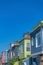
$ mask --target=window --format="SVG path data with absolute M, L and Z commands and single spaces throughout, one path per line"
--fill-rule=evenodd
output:
M 43 29 L 42 31 L 42 41 L 43 39 Z
M 39 47 L 41 44 L 41 32 L 40 32 L 36 34 L 36 39 L 35 37 L 36 43 L 36 47 Z
M 26 51 L 30 51 L 30 43 L 26 43 Z
M 32 38 L 31 42 L 33 47 L 34 44 L 34 40 L 32 36 Z
M 37 35 L 35 39 L 36 41 L 36 47 L 38 47 L 37 37 Z
M 33 65 L 40 65 L 40 58 L 36 58 L 38 57 L 34 58 L 33 59 L 33 63 L 32 61 Z
M 22 42 L 21 47 L 21 53 L 24 53 L 24 44 Z

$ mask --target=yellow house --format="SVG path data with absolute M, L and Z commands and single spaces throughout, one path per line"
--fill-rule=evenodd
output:
M 24 59 L 30 56 L 31 54 L 30 49 L 31 51 L 30 46 L 31 48 L 30 43 L 30 35 L 27 33 L 26 33 L 21 41 L 19 41 L 19 59 Z

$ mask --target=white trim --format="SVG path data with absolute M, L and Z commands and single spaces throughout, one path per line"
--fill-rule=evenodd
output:
M 29 52 L 30 52 L 30 48 L 30 43 L 27 43 L 26 42 L 26 52 Z M 29 48 L 29 50 L 27 51 L 27 48 Z M 27 44 L 28 44 L 29 44 L 28 46 Z
M 40 55 L 38 54 L 43 54 L 43 51 L 39 52 L 31 54 L 31 56 Z
M 36 49 L 38 47 L 37 36 L 37 34 L 35 39 L 36 43 Z
M 39 46 L 38 43 L 37 35 L 38 35 L 42 32 L 38 32 L 36 35 L 36 39 L 35 37 L 36 43 L 36 48 L 41 46 L 41 43 Z
M 43 39 L 43 29 L 42 31 L 42 41 Z
M 31 41 L 30 43 L 30 55 L 31 53 Z
M 32 36 L 31 45 L 34 46 L 34 38 Z

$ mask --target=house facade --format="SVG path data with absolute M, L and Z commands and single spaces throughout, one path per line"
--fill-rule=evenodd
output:
M 30 48 L 30 36 L 27 32 L 23 37 L 24 38 L 20 41 L 19 42 L 19 59 L 24 59 L 30 56 L 31 55 Z
M 18 62 L 19 56 L 19 47 L 18 49 L 19 45 L 18 41 L 14 43 L 11 43 L 10 45 L 12 52 L 12 58 L 13 56 L 15 63 L 14 61 L 14 65 L 19 65 L 19 60 Z
M 17 42 L 13 43 L 12 43 L 11 42 L 11 47 L 13 54 L 14 57 L 18 57 L 19 55 L 19 51 L 18 46 L 19 48 L 19 43 Z M 13 44 L 15 45 L 12 46 L 12 44 Z
M 12 57 L 17 57 L 19 55 L 18 52 L 18 47 L 19 45 L 16 41 L 15 43 L 11 43 L 10 45 L 10 49 L 8 51 L 8 59 L 12 59 Z
M 8 55 L 7 51 L 3 51 L 2 54 L 2 65 L 7 65 L 8 63 Z
M 13 54 L 12 49 L 9 49 L 8 52 L 8 62 L 11 58 L 12 60 Z
M 2 65 L 2 58 L 0 54 L 0 65 Z
M 31 55 L 33 59 L 32 60 L 34 61 L 31 61 L 37 65 L 43 65 L 43 21 L 42 21 L 37 25 L 36 26 L 33 30 L 30 35 L 31 37 Z

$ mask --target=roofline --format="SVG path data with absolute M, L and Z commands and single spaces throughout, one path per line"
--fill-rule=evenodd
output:
M 42 21 L 38 23 L 33 29 L 31 33 L 30 32 L 30 36 L 31 34 L 32 33 L 38 29 L 39 28 L 43 27 L 43 22 Z

